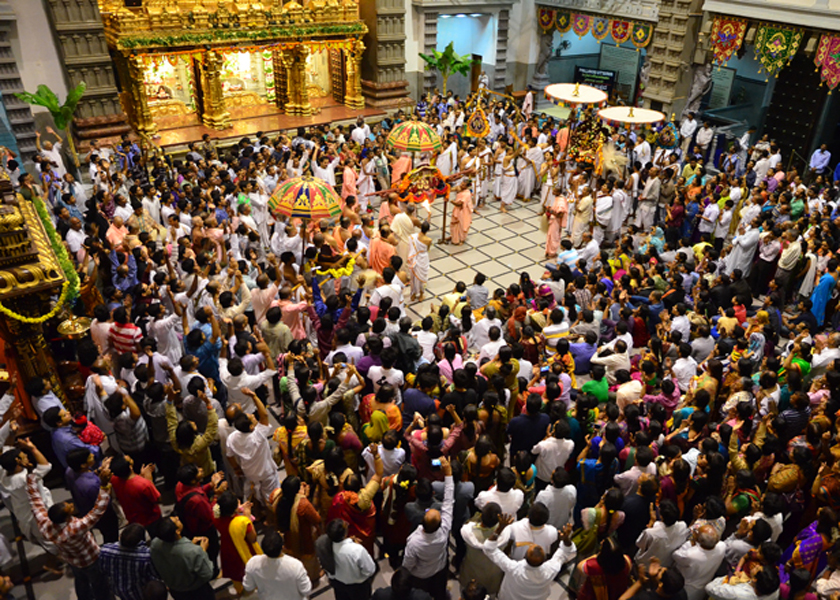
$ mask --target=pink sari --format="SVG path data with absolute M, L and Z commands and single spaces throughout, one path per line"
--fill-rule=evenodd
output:
M 549 223 L 548 228 L 545 251 L 546 255 L 556 255 L 559 249 L 562 235 L 561 232 L 565 228 L 568 215 L 568 205 L 565 196 L 556 196 L 548 214 Z
M 352 167 L 346 166 L 344 170 L 341 196 L 342 200 L 346 200 L 350 196 L 357 197 L 357 177 L 356 173 Z
M 453 244 L 459 244 L 465 242 L 472 220 L 473 204 L 471 191 L 467 189 L 459 192 L 456 197 L 456 201 L 461 202 L 461 206 L 455 206 L 452 213 L 451 232 L 451 240 Z

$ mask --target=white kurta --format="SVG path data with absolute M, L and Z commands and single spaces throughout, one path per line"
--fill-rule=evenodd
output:
M 726 271 L 727 275 L 731 275 L 735 269 L 740 269 L 744 278 L 748 277 L 752 268 L 753 260 L 759 241 L 759 230 L 750 228 L 743 234 L 736 236 L 732 242 L 732 249 L 725 259 Z

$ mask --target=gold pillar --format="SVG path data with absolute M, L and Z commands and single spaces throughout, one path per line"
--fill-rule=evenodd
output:
M 211 50 L 204 53 L 201 65 L 201 78 L 203 98 L 203 109 L 201 117 L 204 124 L 214 129 L 221 130 L 231 127 L 230 115 L 227 109 L 223 95 L 221 77 L 221 69 L 223 65 L 223 59 L 220 53 Z
M 123 84 L 123 90 L 120 94 L 121 105 L 135 129 L 139 132 L 152 135 L 158 132 L 149 108 L 144 79 L 145 63 L 140 55 L 123 55 L 122 60 L 118 60 L 118 68 Z
M 351 49 L 345 52 L 346 60 L 346 73 L 347 79 L 344 102 L 347 107 L 355 109 L 363 109 L 365 106 L 365 101 L 362 95 L 361 88 L 361 72 L 360 67 L 365 46 L 361 40 L 356 39 L 352 42 Z
M 286 115 L 309 116 L 315 113 L 310 101 L 307 86 L 306 68 L 307 60 L 310 50 L 305 44 L 299 44 L 293 48 L 283 52 L 283 62 L 286 72 L 287 91 L 288 99 L 285 107 Z
M 285 65 L 284 50 L 280 48 L 273 50 L 273 65 L 275 77 L 275 103 L 281 110 L 285 111 L 288 100 L 287 70 Z

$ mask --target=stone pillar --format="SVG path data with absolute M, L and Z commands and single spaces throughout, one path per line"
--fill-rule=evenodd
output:
M 359 40 L 354 40 L 352 44 L 352 49 L 345 52 L 347 81 L 344 102 L 347 107 L 355 109 L 363 109 L 365 106 L 365 100 L 362 96 L 361 81 L 361 64 L 365 47 L 364 43 Z
M 203 99 L 202 122 L 213 129 L 221 130 L 231 127 L 230 115 L 227 110 L 223 94 L 221 79 L 221 69 L 223 65 L 223 60 L 221 54 L 211 50 L 204 53 L 201 65 L 201 78 Z
M 437 25 L 438 13 L 433 11 L 423 12 L 424 24 L 423 53 L 430 56 L 436 48 L 437 42 Z M 422 94 L 431 94 L 437 86 L 437 79 L 438 75 L 437 70 L 425 69 L 426 62 L 424 60 L 421 65 L 424 69 L 424 77 Z
M 414 104 L 409 95 L 405 71 L 405 41 L 406 37 L 405 24 L 405 14 L 406 8 L 404 0 L 368 0 L 359 3 L 360 16 L 368 27 L 368 31 L 363 40 L 366 47 L 364 59 L 361 66 L 361 80 L 362 92 L 368 106 L 384 109 L 396 108 Z
M 300 44 L 291 49 L 284 51 L 283 60 L 286 71 L 286 76 L 288 95 L 288 101 L 286 105 L 286 115 L 309 116 L 315 112 L 310 102 L 307 86 L 306 69 L 307 58 L 310 52 L 309 48 L 304 44 Z
M 498 18 L 496 53 L 496 65 L 493 79 L 491 86 L 494 91 L 503 92 L 507 83 L 506 79 L 507 71 L 507 54 L 509 23 L 509 9 L 504 9 L 499 11 Z
M 145 66 L 141 57 L 136 55 L 122 56 L 117 65 L 125 75 L 125 81 L 130 83 L 130 88 L 122 91 L 120 95 L 120 100 L 124 114 L 128 116 L 130 122 L 138 132 L 150 135 L 156 133 L 157 129 L 149 109 L 143 75 Z
M 53 31 L 57 37 L 58 47 L 69 90 L 83 81 L 87 84 L 86 92 L 78 104 L 75 114 L 74 123 L 77 136 L 83 140 L 111 136 L 129 131 L 126 115 L 121 109 L 120 96 L 114 72 L 112 59 L 106 42 L 102 18 L 97 0 L 47 0 L 46 5 Z M 39 32 L 31 32 L 36 36 Z M 24 35 L 30 32 L 20 32 Z

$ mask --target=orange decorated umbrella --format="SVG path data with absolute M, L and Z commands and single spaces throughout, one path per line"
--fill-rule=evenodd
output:
M 278 184 L 267 204 L 273 215 L 312 220 L 327 219 L 341 214 L 340 200 L 335 191 L 324 181 L 308 175 L 291 179 Z
M 417 121 L 407 121 L 394 126 L 387 138 L 386 143 L 390 146 L 398 150 L 406 152 L 431 152 L 441 150 L 442 146 L 440 138 L 435 130 L 427 124 Z

